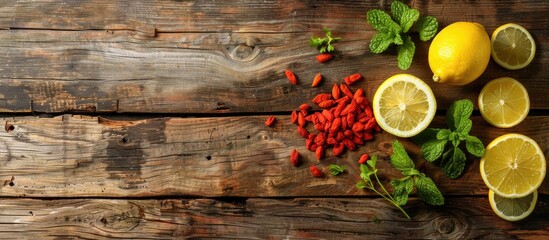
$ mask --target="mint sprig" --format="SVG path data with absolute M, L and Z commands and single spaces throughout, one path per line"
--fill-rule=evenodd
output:
M 346 168 L 345 166 L 340 166 L 336 164 L 330 164 L 329 167 L 331 175 L 335 176 L 339 175 L 339 174 L 344 172 Z
M 322 29 L 325 33 L 326 37 L 320 38 L 322 37 L 314 37 L 313 35 L 309 41 L 310 46 L 318 50 L 319 50 L 320 53 L 331 52 L 335 50 L 335 48 L 332 44 L 341 39 L 340 37 L 332 37 L 331 31 L 327 28 L 326 27 Z
M 455 101 L 447 111 L 446 117 L 447 129 L 432 128 L 428 128 L 416 136 L 413 140 L 421 144 L 421 151 L 424 159 L 431 162 L 441 159 L 440 164 L 444 173 L 451 179 L 455 179 L 461 176 L 464 172 L 466 160 L 466 155 L 460 147 L 465 141 L 465 149 L 471 154 L 477 157 L 483 157 L 485 148 L 481 140 L 476 137 L 468 134 L 472 127 L 472 122 L 470 118 L 473 110 L 473 103 L 467 99 Z
M 394 1 L 391 5 L 391 15 L 382 10 L 376 9 L 368 11 L 366 19 L 369 24 L 378 31 L 371 40 L 369 47 L 372 53 L 381 53 L 388 49 L 392 44 L 397 45 L 397 55 L 398 67 L 404 70 L 408 69 L 412 62 L 415 51 L 415 44 L 411 39 L 410 32 L 418 32 L 420 40 L 427 41 L 431 39 L 436 35 L 438 28 L 438 23 L 435 17 L 427 16 L 421 16 L 419 11 L 409 7 L 405 4 L 399 1 Z
M 424 174 L 415 169 L 415 165 L 402 145 L 396 139 L 393 143 L 393 154 L 390 159 L 393 166 L 402 172 L 403 177 L 399 179 L 393 179 L 390 183 L 394 189 L 392 194 L 389 193 L 379 179 L 376 166 L 377 160 L 377 155 L 375 155 L 365 164 L 360 165 L 361 175 L 360 173 L 361 181 L 356 184 L 356 187 L 360 189 L 368 189 L 374 191 L 395 206 L 409 219 L 412 219 L 401 206 L 406 204 L 410 195 L 415 187 L 419 198 L 425 202 L 432 205 L 444 205 L 444 197 L 432 180 Z M 372 176 L 374 177 L 372 181 Z

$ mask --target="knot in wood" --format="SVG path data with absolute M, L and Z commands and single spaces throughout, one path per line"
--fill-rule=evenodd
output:
M 454 231 L 455 227 L 454 221 L 450 218 L 443 218 L 438 224 L 437 229 L 440 233 L 447 234 L 452 233 L 450 232 Z
M 240 62 L 248 62 L 252 61 L 260 54 L 261 50 L 256 44 L 259 40 L 255 38 L 249 37 L 244 38 L 240 38 L 235 41 L 235 43 L 225 47 L 228 56 L 233 60 Z

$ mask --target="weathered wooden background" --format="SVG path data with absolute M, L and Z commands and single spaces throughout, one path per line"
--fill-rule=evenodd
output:
M 397 69 L 395 52 L 376 55 L 369 52 L 368 43 L 375 32 L 365 21 L 365 13 L 372 8 L 389 9 L 390 1 L 183 1 L 162 1 L 56 0 L 44 1 L 0 0 L 0 112 L 5 128 L 0 134 L 0 236 L 7 239 L 124 238 L 133 239 L 208 238 L 300 239 L 471 238 L 505 239 L 510 238 L 549 239 L 549 177 L 539 189 L 540 196 L 534 213 L 528 219 L 513 223 L 502 220 L 493 213 L 488 203 L 487 190 L 478 172 L 478 158 L 469 156 L 466 173 L 457 180 L 450 180 L 435 166 L 426 163 L 423 169 L 440 187 L 446 198 L 446 205 L 441 207 L 428 206 L 414 198 L 405 208 L 414 219 L 410 222 L 394 207 L 372 193 L 354 188 L 359 176 L 357 160 L 362 153 L 378 154 L 383 159 L 379 164 L 383 181 L 400 175 L 386 162 L 394 136 L 382 132 L 356 151 L 317 162 L 289 120 L 289 113 L 321 92 L 327 92 L 345 76 L 357 72 L 366 78 L 351 88 L 364 88 L 369 99 L 384 79 L 397 73 L 410 73 L 426 80 L 436 95 L 440 111 L 432 126 L 444 126 L 444 111 L 452 101 L 465 98 L 475 102 L 480 90 L 489 80 L 504 76 L 514 77 L 525 85 L 531 97 L 531 112 L 524 122 L 512 129 L 498 129 L 488 124 L 475 111 L 473 132 L 486 144 L 498 136 L 510 132 L 522 133 L 536 140 L 547 157 L 549 150 L 549 54 L 546 43 L 549 39 L 549 2 L 542 1 L 405 1 L 425 14 L 436 17 L 442 27 L 456 21 L 474 21 L 483 24 L 489 34 L 504 23 L 516 22 L 528 29 L 538 44 L 536 56 L 527 68 L 515 71 L 506 70 L 490 61 L 487 71 L 476 81 L 462 88 L 432 83 L 426 56 L 429 44 L 416 41 L 416 58 L 408 71 Z M 343 39 L 336 44 L 335 58 L 324 65 L 313 60 L 317 52 L 307 45 L 311 35 L 321 35 L 324 26 Z M 346 165 L 348 170 L 341 176 L 312 177 L 307 166 L 316 165 L 325 170 L 330 163 Z M 294 147 L 302 153 L 304 163 L 296 168 L 289 163 L 289 153 Z M 420 165 L 419 147 L 407 139 L 400 139 Z M 300 85 L 290 85 L 283 74 L 286 68 L 292 68 L 298 76 Z M 311 79 L 319 72 L 326 78 L 318 88 L 310 88 Z M 279 119 L 273 128 L 264 127 L 263 122 L 271 114 Z

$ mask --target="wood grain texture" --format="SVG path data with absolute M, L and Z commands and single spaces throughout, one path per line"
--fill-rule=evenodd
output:
M 403 72 L 396 65 L 396 56 L 394 52 L 378 55 L 369 52 L 368 43 L 375 32 L 364 20 L 365 12 L 373 8 L 387 7 L 389 2 L 382 4 L 365 1 L 324 1 L 307 3 L 298 1 L 259 1 L 254 3 L 234 1 L 213 4 L 208 1 L 177 2 L 159 1 L 139 2 L 95 0 L 78 2 L 78 8 L 71 1 L 52 1 L 42 4 L 28 4 L 7 1 L 0 11 L 0 49 L 0 103 L 0 112 L 117 112 L 184 113 L 227 113 L 288 111 L 309 100 L 318 93 L 328 91 L 333 83 L 338 83 L 347 75 L 358 72 L 366 76 L 366 80 L 354 86 L 366 89 L 370 99 L 382 81 L 392 75 Z M 533 109 L 549 109 L 549 98 L 544 87 L 549 75 L 545 67 L 549 62 L 549 52 L 540 44 L 548 41 L 545 15 L 549 8 L 548 3 L 507 1 L 463 3 L 459 1 L 412 1 L 413 6 L 425 13 L 439 18 L 441 26 L 460 20 L 476 21 L 484 24 L 488 33 L 505 22 L 517 22 L 529 29 L 539 45 L 536 56 L 531 64 L 523 70 L 508 71 L 491 61 L 486 72 L 478 80 L 464 87 L 447 86 L 430 81 L 432 74 L 428 66 L 427 55 L 429 44 L 417 41 L 415 64 L 407 71 L 427 81 L 435 93 L 440 109 L 445 109 L 454 100 L 468 98 L 476 102 L 480 90 L 489 80 L 504 76 L 513 77 L 522 81 L 530 94 Z M 321 35 L 322 26 L 330 27 L 334 34 L 344 39 L 336 45 L 336 57 L 329 63 L 320 66 L 314 59 L 316 52 L 306 43 L 312 35 Z M 301 84 L 297 86 L 289 85 L 282 72 L 287 68 L 294 70 Z M 318 89 L 308 87 L 314 76 L 320 72 L 326 79 Z
M 48 239 L 71 238 L 104 239 L 120 238 L 127 239 L 179 239 L 186 238 L 263 239 L 383 239 L 391 238 L 404 239 L 508 239 L 512 238 L 529 239 L 545 239 L 549 237 L 549 219 L 545 216 L 549 209 L 549 200 L 546 196 L 539 199 L 535 212 L 525 220 L 518 222 L 508 222 L 498 218 L 492 211 L 486 197 L 462 197 L 450 198 L 445 207 L 430 207 L 412 198 L 406 209 L 414 220 L 410 222 L 397 210 L 383 199 L 375 198 L 299 198 L 281 199 L 255 198 L 235 200 L 196 199 L 132 200 L 82 199 L 47 200 L 27 199 L 1 199 L 0 204 L 0 238 L 9 239 L 15 236 L 28 239 Z
M 374 142 L 369 142 L 357 150 L 336 158 L 331 156 L 331 148 L 326 151 L 327 157 L 320 162 L 305 147 L 304 139 L 299 136 L 294 125 L 290 123 L 288 116 L 277 116 L 277 121 L 273 129 L 263 126 L 266 117 L 260 116 L 203 118 L 153 118 L 137 120 L 110 120 L 105 118 L 64 115 L 53 118 L 21 117 L 3 119 L 7 131 L 0 132 L 0 179 L 5 183 L 0 188 L 1 196 L 64 197 L 112 197 L 195 196 L 218 197 L 224 196 L 241 197 L 345 196 L 357 196 L 372 195 L 373 193 L 356 189 L 355 184 L 360 179 L 357 161 L 362 153 L 377 154 L 383 159 L 379 164 L 383 181 L 401 176 L 387 161 L 395 137 L 385 133 L 376 134 Z M 422 163 L 419 154 L 419 147 L 405 139 L 398 139 L 404 143 L 410 154 L 446 195 L 485 195 L 487 191 L 478 171 L 478 158 L 469 156 L 465 174 L 458 180 L 451 180 L 445 177 L 437 166 Z M 530 117 L 513 130 L 492 128 L 479 117 L 474 117 L 475 124 L 472 134 L 478 136 L 486 145 L 498 136 L 508 132 L 521 133 L 534 138 L 547 156 L 549 151 L 548 116 Z M 340 176 L 329 176 L 328 165 L 334 163 L 348 166 L 347 173 Z M 302 156 L 302 165 L 296 168 L 290 164 L 289 154 L 295 147 Z M 313 178 L 308 168 L 311 164 L 319 166 L 328 176 L 319 179 Z M 547 177 L 538 192 L 549 195 L 549 180 Z M 432 126 L 443 127 L 443 119 L 437 117 Z

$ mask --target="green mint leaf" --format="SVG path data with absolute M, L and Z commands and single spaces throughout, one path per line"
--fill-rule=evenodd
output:
M 466 135 L 465 142 L 466 140 L 466 148 L 468 152 L 477 157 L 481 157 L 484 155 L 485 149 L 485 148 L 481 140 L 474 136 Z
M 432 140 L 425 143 L 421 146 L 421 152 L 424 159 L 430 162 L 434 161 L 441 157 L 443 153 L 447 140 Z
M 373 27 L 379 31 L 388 33 L 391 32 L 400 33 L 401 31 L 401 27 L 395 22 L 394 22 L 388 14 L 381 10 L 375 9 L 367 12 L 367 22 Z
M 397 22 L 401 22 L 401 19 L 405 12 L 410 9 L 405 3 L 398 1 L 393 1 L 391 5 L 391 12 L 393 19 Z
M 415 166 L 413 162 L 408 155 L 405 149 L 402 145 L 397 139 L 393 143 L 393 153 L 390 158 L 390 160 L 393 166 L 399 170 L 403 171 L 407 169 L 414 168 Z
M 398 57 L 397 55 L 398 66 L 400 69 L 405 70 L 409 68 L 412 62 L 414 56 L 415 50 L 415 45 L 410 36 L 406 36 L 406 37 L 403 44 L 398 46 L 397 49 Z
M 437 132 L 436 137 L 437 140 L 449 140 L 449 137 L 452 132 L 450 130 L 446 129 L 439 129 L 441 130 Z
M 404 44 L 404 40 L 403 40 L 401 35 L 397 32 L 393 32 L 393 43 L 397 44 L 395 45 L 400 45 Z
M 452 179 L 455 179 L 462 175 L 463 172 L 465 167 L 466 157 L 462 150 L 457 147 L 452 148 L 443 154 L 443 158 L 441 162 L 441 166 L 445 175 Z
M 384 52 L 393 42 L 394 37 L 392 33 L 380 32 L 379 32 L 371 39 L 369 47 L 371 51 L 372 52 L 378 54 Z
M 468 99 L 464 99 L 453 102 L 450 106 L 447 111 L 447 116 L 446 120 L 449 128 L 453 131 L 456 131 L 463 134 L 467 134 L 472 124 L 471 120 L 469 118 L 471 115 L 474 107 L 472 102 Z
M 459 145 L 461 141 L 461 137 L 459 133 L 457 132 L 451 132 L 448 138 L 452 143 L 453 146 L 457 148 Z
M 334 51 L 335 49 L 333 45 L 331 45 L 342 38 L 336 37 L 334 38 L 328 28 L 322 28 L 325 33 L 326 37 L 321 38 L 319 37 L 314 37 L 313 35 L 309 41 L 309 45 L 314 48 L 320 51 L 321 53 Z
M 406 33 L 419 18 L 420 14 L 418 10 L 414 9 L 407 9 L 403 14 L 400 19 L 400 25 L 402 29 L 402 32 Z
M 430 16 L 426 16 L 424 17 L 420 17 L 418 21 L 415 26 L 416 31 L 419 32 L 419 36 L 421 41 L 427 41 L 433 38 L 436 34 L 438 30 L 438 23 L 436 19 L 436 18 Z
M 327 52 L 331 52 L 335 50 L 335 47 L 332 45 L 328 45 L 326 50 Z
M 355 185 L 357 189 L 363 189 L 367 187 L 365 182 L 363 181 L 359 181 L 359 183 L 358 181 L 356 185 Z
M 432 180 L 432 179 L 423 175 L 420 175 L 415 178 L 416 182 L 416 186 L 418 197 L 427 203 L 431 205 L 439 206 L 444 205 L 444 198 L 442 194 L 435 184 Z
M 370 160 L 367 161 L 367 164 L 373 169 L 375 170 L 373 171 L 378 171 L 375 168 L 377 161 L 377 155 L 373 155 Z
M 392 194 L 394 198 L 396 201 L 397 205 L 404 205 L 407 203 L 408 197 L 411 192 L 413 189 L 414 184 L 413 179 L 409 177 L 404 177 L 406 178 L 399 179 L 395 179 L 390 182 L 394 189 L 393 194 Z
M 419 175 L 420 173 L 419 171 L 414 168 L 410 168 L 402 170 L 402 174 L 405 176 L 412 176 Z
M 330 171 L 333 176 L 336 176 L 345 171 L 345 167 L 344 166 L 340 166 L 335 164 L 330 164 L 329 167 Z
M 416 135 L 417 136 L 412 137 L 412 141 L 418 145 L 422 145 L 428 141 L 432 140 L 433 139 L 437 139 L 437 136 L 440 131 L 445 130 L 445 129 L 432 128 L 428 128 Z

